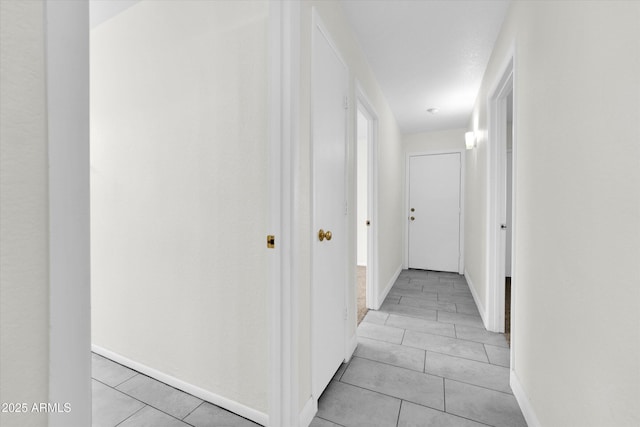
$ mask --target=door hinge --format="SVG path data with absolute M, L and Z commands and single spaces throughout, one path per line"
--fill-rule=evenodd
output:
M 344 320 L 347 320 L 348 318 L 348 311 L 346 307 L 344 310 Z
M 349 105 L 349 101 L 348 96 L 345 96 L 344 99 L 344 109 L 348 109 Z
M 268 235 L 267 238 L 267 248 L 275 248 L 275 236 L 273 235 Z

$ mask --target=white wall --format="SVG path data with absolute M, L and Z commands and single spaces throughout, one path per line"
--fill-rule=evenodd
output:
M 405 154 L 434 151 L 455 150 L 465 149 L 464 135 L 467 129 L 454 129 L 450 130 L 403 135 L 402 140 Z
M 310 221 L 310 123 L 310 78 L 312 7 L 315 7 L 350 71 L 350 100 L 348 130 L 349 134 L 348 165 L 348 203 L 350 207 L 348 219 L 349 241 L 347 265 L 354 266 L 349 275 L 349 303 L 348 323 L 350 336 L 355 337 L 356 317 L 356 297 L 355 293 L 356 273 L 356 167 L 355 144 L 356 126 L 355 81 L 359 81 L 378 115 L 378 134 L 379 182 L 377 198 L 381 201 L 378 214 L 379 240 L 379 256 L 377 265 L 380 293 L 392 281 L 402 264 L 402 197 L 403 158 L 400 134 L 396 121 L 358 44 L 346 18 L 340 1 L 303 1 L 301 5 L 301 69 L 299 177 L 299 222 L 296 226 L 299 231 L 300 240 L 296 244 L 296 252 L 300 254 L 299 285 L 300 308 L 299 337 L 300 356 L 299 375 L 300 382 L 299 399 L 301 408 L 307 403 L 311 395 L 310 372 L 310 274 L 310 252 L 312 231 Z
M 0 1 L 0 271 L 0 347 L 0 402 L 47 402 L 49 391 L 49 263 L 47 127 L 45 53 L 44 1 Z M 7 427 L 47 426 L 47 414 L 41 413 L 14 414 L 1 412 L 0 424 Z
M 94 344 L 194 387 L 207 395 L 239 405 L 241 414 L 265 419 L 268 405 L 268 300 L 266 230 L 268 201 L 267 148 L 267 38 L 268 2 L 142 1 L 95 28 L 91 35 L 91 81 L 92 299 Z
M 515 158 L 514 263 L 512 320 L 513 358 L 512 384 L 531 426 L 631 426 L 640 424 L 640 297 L 640 59 L 640 3 L 632 2 L 514 2 L 492 55 L 476 105 L 471 125 L 482 135 L 477 148 L 466 155 L 466 210 L 479 216 L 466 215 L 466 266 L 480 296 L 486 297 L 485 233 L 487 96 L 500 75 L 511 45 L 515 45 Z

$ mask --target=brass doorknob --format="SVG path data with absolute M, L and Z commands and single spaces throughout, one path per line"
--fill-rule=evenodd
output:
M 412 215 L 410 218 L 411 221 L 414 221 L 415 219 L 414 215 L 413 217 Z
M 322 229 L 321 228 L 318 232 L 318 237 L 320 241 L 323 241 L 325 239 L 328 241 L 330 241 L 332 237 L 332 232 L 330 231 L 326 231 L 326 232 Z

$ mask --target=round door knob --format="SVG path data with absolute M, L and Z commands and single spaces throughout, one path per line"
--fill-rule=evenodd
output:
M 414 221 L 415 219 L 414 215 L 413 217 L 412 215 L 410 218 L 411 221 Z
M 318 232 L 318 237 L 321 242 L 325 239 L 326 235 L 325 231 L 322 229 L 321 228 Z
M 326 231 L 325 233 L 325 237 L 327 241 L 330 241 L 332 238 L 332 232 L 330 231 Z

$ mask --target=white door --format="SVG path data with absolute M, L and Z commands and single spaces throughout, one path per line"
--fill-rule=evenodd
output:
M 409 232 L 408 245 L 409 268 L 442 271 L 458 272 L 460 252 L 460 185 L 461 165 L 460 152 L 443 154 L 411 156 L 409 160 Z
M 313 184 L 312 289 L 312 359 L 313 373 L 312 390 L 315 397 L 319 397 L 345 358 L 346 230 L 345 168 L 347 111 L 345 102 L 348 88 L 348 71 L 344 63 L 337 54 L 327 36 L 318 25 L 314 25 L 312 56 L 312 174 Z M 331 232 L 331 238 L 326 237 L 321 241 L 319 235 L 321 229 L 326 232 Z

